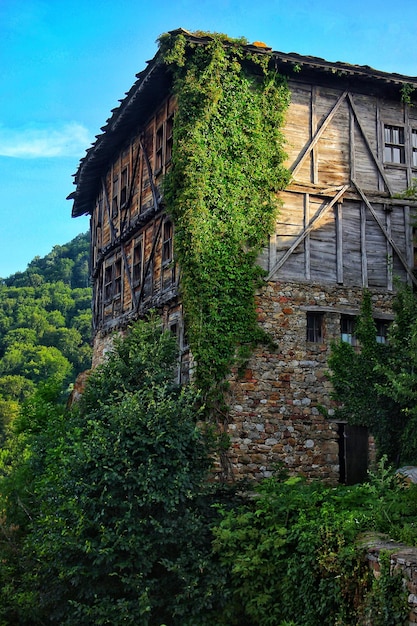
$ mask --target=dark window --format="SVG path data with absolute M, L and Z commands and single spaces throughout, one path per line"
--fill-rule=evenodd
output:
M 390 125 L 384 125 L 384 158 L 385 162 L 402 164 L 405 163 L 404 128 Z
M 100 227 L 102 226 L 103 212 L 103 196 L 104 195 L 100 194 L 97 204 L 97 226 Z
M 170 162 L 172 157 L 173 137 L 173 114 L 166 120 L 166 147 L 165 162 L 166 164 Z
M 153 288 L 153 263 L 151 259 L 146 266 L 146 274 L 143 279 L 144 280 L 143 289 L 143 299 L 146 300 L 152 296 Z
M 113 217 L 117 216 L 118 212 L 119 204 L 119 181 L 116 177 L 113 181 L 113 185 L 112 204 L 112 215 Z
M 142 277 L 143 256 L 143 252 L 142 239 L 136 243 L 134 247 L 133 258 L 133 283 L 136 285 L 141 283 Z
M 417 130 L 413 128 L 411 138 L 412 136 L 412 166 L 417 167 Z
M 128 169 L 127 167 L 122 170 L 121 177 L 120 203 L 120 206 L 122 207 L 126 204 L 128 197 L 127 199 L 128 187 Z
M 121 259 L 120 259 L 115 262 L 114 269 L 114 296 L 118 296 L 121 294 L 122 288 L 122 266 Z
M 120 295 L 122 290 L 122 269 L 121 258 L 113 263 L 108 265 L 105 269 L 104 282 L 104 297 L 107 302 Z
M 324 314 L 315 312 L 307 312 L 307 331 L 306 338 L 308 342 L 323 343 L 324 334 L 323 330 Z
M 166 264 L 172 261 L 173 253 L 173 247 L 172 243 L 173 235 L 173 227 L 171 222 L 167 221 L 164 225 L 164 229 L 162 251 L 162 263 Z
M 376 331 L 376 339 L 377 343 L 379 343 L 384 344 L 388 342 L 388 335 L 389 321 L 385 320 L 377 319 L 375 319 Z
M 355 320 L 355 316 L 341 315 L 341 340 L 354 346 L 358 343 L 354 333 Z
M 110 265 L 105 268 L 104 287 L 104 295 L 105 301 L 109 301 L 112 297 L 113 293 L 113 267 L 114 266 Z
M 163 126 L 162 126 L 157 129 L 156 136 L 156 172 L 158 172 L 162 170 L 163 162 Z

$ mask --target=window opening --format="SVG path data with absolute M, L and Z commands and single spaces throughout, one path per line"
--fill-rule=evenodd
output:
M 120 206 L 122 207 L 126 204 L 127 200 L 128 182 L 128 169 L 126 166 L 122 171 L 121 176 L 121 180 L 120 201 Z
M 156 136 L 156 171 L 157 173 L 161 171 L 163 166 L 163 127 L 162 125 L 157 129 Z
M 166 148 L 165 163 L 168 164 L 171 160 L 172 156 L 173 138 L 173 114 L 167 118 L 166 125 Z
M 173 250 L 172 249 L 173 227 L 171 222 L 167 221 L 164 225 L 164 229 L 162 251 L 162 263 L 166 264 L 172 261 L 172 254 Z
M 113 274 L 113 267 L 114 266 L 110 265 L 105 268 L 104 289 L 105 302 L 111 299 L 112 297 Z
M 309 312 L 307 314 L 307 330 L 306 339 L 308 342 L 323 343 L 324 335 L 323 329 L 324 315 L 323 313 Z
M 417 129 L 412 129 L 412 136 L 411 134 L 412 142 L 412 166 L 417 167 Z
M 355 320 L 354 316 L 341 315 L 341 340 L 352 345 L 353 346 L 357 345 L 357 340 L 354 332 Z
M 384 344 L 388 343 L 388 335 L 389 321 L 385 320 L 377 319 L 375 319 L 376 331 L 376 339 L 377 343 Z
M 122 289 L 122 270 L 121 272 L 122 266 L 121 259 L 120 259 L 115 262 L 114 269 L 114 295 L 118 297 L 121 293 Z
M 116 178 L 113 181 L 113 185 L 112 206 L 112 217 L 113 217 L 117 216 L 118 212 L 118 204 L 119 184 L 119 180 L 120 179 Z
M 143 251 L 142 240 L 141 240 L 134 245 L 133 260 L 133 281 L 134 285 L 140 284 L 142 279 L 143 255 Z
M 405 155 L 404 128 L 399 126 L 385 125 L 384 128 L 384 158 L 385 162 L 401 164 L 405 163 Z

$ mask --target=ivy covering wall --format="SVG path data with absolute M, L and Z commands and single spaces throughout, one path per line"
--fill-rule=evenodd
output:
M 277 192 L 289 182 L 289 173 L 283 165 L 285 155 L 282 127 L 289 102 L 289 91 L 284 79 L 270 68 L 270 56 L 266 49 L 248 47 L 244 39 L 232 40 L 223 35 L 213 34 L 198 43 L 182 34 L 168 34 L 160 37 L 160 52 L 164 61 L 172 70 L 178 107 L 174 123 L 174 146 L 171 169 L 165 180 L 164 193 L 167 209 L 174 221 L 176 254 L 181 270 L 181 286 L 190 346 L 196 361 L 196 382 L 204 394 L 207 403 L 219 396 L 223 382 L 237 358 L 247 355 L 254 344 L 265 338 L 257 323 L 255 305 L 255 294 L 262 272 L 255 260 L 274 227 L 278 207 Z

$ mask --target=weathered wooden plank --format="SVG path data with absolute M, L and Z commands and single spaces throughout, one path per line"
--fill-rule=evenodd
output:
M 277 262 L 270 271 L 265 280 L 270 280 L 275 272 L 281 267 L 304 239 L 316 226 L 321 217 L 340 199 L 348 188 L 348 185 L 344 185 L 334 197 L 327 203 L 323 205 L 310 221 L 307 227 L 303 229 L 294 242 L 287 251 Z
M 310 234 L 307 234 L 305 238 L 304 244 L 305 258 L 305 277 L 310 280 L 311 274 L 311 255 Z M 304 228 L 306 228 L 310 220 L 310 198 L 309 194 L 304 194 Z
M 347 95 L 348 100 L 356 121 L 369 152 L 372 157 L 387 188 L 392 196 L 392 190 L 389 182 L 385 174 L 384 168 L 382 163 L 378 157 L 375 153 L 371 145 L 366 132 L 362 124 L 355 105 L 352 95 L 349 92 Z
M 294 163 L 290 168 L 292 172 L 294 179 L 303 164 L 303 163 L 306 158 L 310 153 L 317 143 L 325 130 L 332 120 L 337 112 L 339 108 L 346 98 L 347 94 L 347 90 L 340 95 L 340 96 L 336 102 L 319 128 L 318 128 L 313 137 L 309 142 L 307 146 L 301 152 Z
M 343 284 L 343 226 L 342 207 L 342 203 L 338 202 L 335 206 L 336 224 L 336 259 L 337 269 L 336 273 L 337 277 L 336 279 L 339 284 Z
M 368 262 L 367 257 L 366 234 L 366 210 L 364 202 L 361 202 L 360 207 L 360 230 L 361 252 L 361 261 L 362 279 L 362 283 L 363 287 L 368 287 Z
M 417 280 L 408 265 L 406 259 L 401 251 L 394 241 L 393 242 L 380 218 L 378 216 L 371 204 L 362 190 L 355 181 L 353 181 L 360 195 L 386 238 L 388 240 L 398 256 L 405 270 L 414 284 L 417 285 Z

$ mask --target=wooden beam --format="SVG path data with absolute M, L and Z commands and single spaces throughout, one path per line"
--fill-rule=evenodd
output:
M 280 259 L 273 266 L 265 280 L 267 281 L 271 279 L 277 270 L 278 271 L 298 246 L 313 229 L 321 218 L 343 195 L 350 185 L 344 185 L 333 198 L 319 209 L 310 221 L 306 228 L 298 235 L 293 243 Z
M 417 280 L 409 266 L 408 267 L 407 261 L 403 254 L 395 242 L 393 241 L 384 225 L 379 218 L 371 204 L 362 190 L 356 182 L 352 181 L 356 188 L 363 201 L 371 213 L 373 217 L 379 226 L 384 235 L 396 253 L 413 284 L 417 286 Z
M 311 255 L 310 240 L 310 236 L 308 233 L 305 238 L 305 273 L 306 279 L 311 279 Z M 309 194 L 304 194 L 304 228 L 307 227 L 310 220 L 310 199 Z
M 294 178 L 301 167 L 303 165 L 304 161 L 313 149 L 319 140 L 324 131 L 335 115 L 337 111 L 346 98 L 348 92 L 344 91 L 340 96 L 321 125 L 317 130 L 312 138 L 305 147 L 300 153 L 297 158 L 293 165 L 289 168 Z
M 361 202 L 360 209 L 360 241 L 361 261 L 361 265 L 362 285 L 364 288 L 368 287 L 368 271 L 367 258 L 366 235 L 366 215 L 365 206 L 364 202 Z
M 342 203 L 337 201 L 336 208 L 336 245 L 337 283 L 343 284 L 343 228 L 342 207 Z
M 374 161 L 390 195 L 393 195 L 393 191 L 384 171 L 383 164 L 375 153 L 372 147 L 366 134 L 365 130 L 362 125 L 355 105 L 352 97 L 350 93 L 348 93 L 347 96 L 348 101 L 355 118 L 355 120 L 361 133 L 366 145 L 370 155 Z M 356 177 L 352 176 L 352 180 Z

